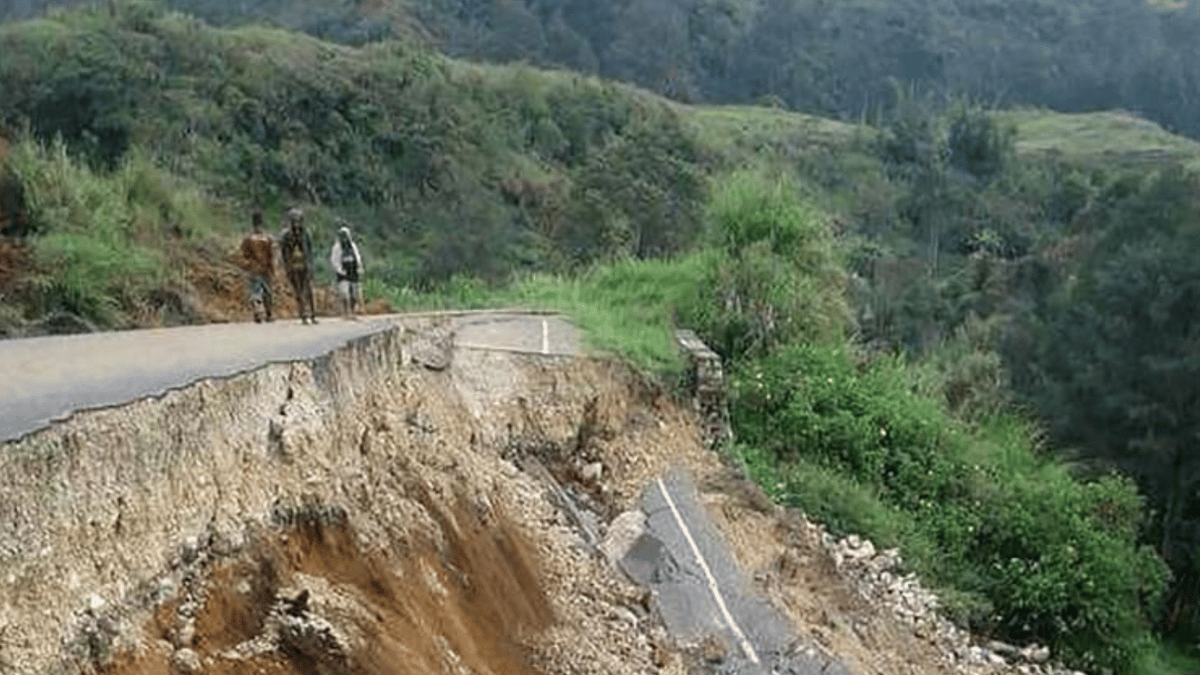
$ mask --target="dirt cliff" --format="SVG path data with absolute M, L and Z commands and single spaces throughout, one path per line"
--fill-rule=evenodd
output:
M 694 410 L 618 361 L 454 348 L 446 325 L 416 322 L 360 339 L 321 358 L 264 367 L 110 409 L 85 412 L 1 449 L 0 468 L 0 673 L 543 673 L 694 673 L 719 671 L 720 657 L 704 645 L 675 644 L 657 622 L 647 597 L 589 545 L 559 499 L 564 487 L 596 518 L 598 531 L 635 503 L 652 479 L 670 467 L 685 467 L 697 477 L 705 504 L 760 587 L 795 624 L 798 638 L 814 640 L 861 674 L 982 672 L 957 661 L 937 636 L 874 606 L 841 572 L 818 527 L 778 509 L 705 447 Z

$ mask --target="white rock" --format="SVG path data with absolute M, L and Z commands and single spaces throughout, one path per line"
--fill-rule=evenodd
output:
M 1028 646 L 1020 651 L 1020 656 L 1025 660 L 1032 663 L 1043 663 L 1049 660 L 1050 654 L 1050 648 L 1043 646 L 1035 644 Z
M 624 607 L 616 607 L 613 611 L 613 616 L 618 621 L 627 624 L 632 627 L 636 627 L 638 623 L 638 618 L 632 611 Z
M 586 483 L 595 483 L 599 481 L 603 474 L 603 465 L 599 462 L 593 462 L 583 466 L 580 473 L 582 480 Z
M 175 651 L 172 655 L 171 660 L 171 664 L 173 671 L 182 675 L 193 675 L 202 671 L 202 665 L 199 656 L 196 652 L 191 649 L 186 648 Z
M 639 510 L 625 512 L 617 516 L 610 524 L 603 541 L 599 544 L 599 548 L 609 561 L 615 564 L 622 559 L 637 540 L 646 531 L 645 514 Z
M 1017 656 L 1019 651 L 1016 646 L 996 640 L 992 640 L 987 643 L 987 648 L 992 651 L 999 654 L 1010 657 Z
M 194 619 L 188 618 L 180 623 L 174 635 L 175 641 L 174 647 L 182 648 L 187 648 L 192 646 L 195 635 L 195 624 Z
M 875 556 L 876 552 L 874 545 L 870 540 L 863 540 L 858 548 L 857 555 L 861 558 L 872 558 Z
M 196 560 L 199 554 L 199 543 L 197 537 L 190 536 L 185 539 L 180 552 L 184 564 L 190 564 Z

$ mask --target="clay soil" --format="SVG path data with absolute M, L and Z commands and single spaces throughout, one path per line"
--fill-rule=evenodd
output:
M 202 258 L 196 258 L 186 264 L 186 281 L 193 295 L 192 302 L 199 317 L 204 323 L 250 321 L 253 317 L 248 301 L 246 276 L 238 267 L 237 251 L 229 251 L 220 262 L 211 262 Z M 286 277 L 277 271 L 272 282 L 272 290 L 275 303 L 274 314 L 277 319 L 289 319 L 298 317 L 297 305 Z M 338 316 L 341 310 L 339 300 L 333 286 L 317 281 L 314 287 L 314 302 L 317 316 Z M 384 314 L 392 311 L 388 302 L 380 297 L 369 300 L 362 309 L 361 314 Z
M 474 672 L 504 675 L 531 672 L 521 638 L 549 626 L 555 619 L 548 600 L 539 585 L 536 554 L 519 534 L 502 525 L 494 530 L 470 522 L 471 536 L 449 542 L 444 556 L 432 550 L 394 561 L 360 549 L 354 532 L 346 524 L 326 524 L 314 519 L 282 532 L 263 533 L 239 556 L 204 566 L 201 610 L 195 615 L 192 647 L 203 663 L 203 672 L 215 675 L 302 675 L 327 672 L 412 675 L 441 672 Z M 353 654 L 329 654 L 327 665 L 312 654 L 285 648 L 258 655 L 239 654 L 236 648 L 263 636 L 280 595 L 299 587 L 309 590 L 308 602 L 341 608 L 350 614 L 337 622 L 352 625 L 357 634 Z M 164 603 L 148 630 L 158 639 L 142 652 L 122 655 L 100 671 L 113 675 L 131 675 L 170 672 L 171 645 L 180 625 L 180 602 Z M 471 514 L 459 511 L 444 516 L 469 524 Z M 431 570 L 454 570 L 453 577 Z M 301 615 L 313 609 L 288 609 Z M 445 669 L 448 660 L 454 661 L 454 669 Z

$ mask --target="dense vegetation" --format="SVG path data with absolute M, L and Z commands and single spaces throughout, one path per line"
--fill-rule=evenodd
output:
M 357 50 L 258 26 L 221 32 L 154 4 L 130 2 L 112 17 L 102 8 L 0 28 L 0 78 L 7 92 L 0 122 L 44 143 L 61 138 L 70 152 L 88 157 L 92 168 L 112 171 L 128 161 L 132 147 L 151 156 L 177 176 L 199 182 L 228 200 L 278 213 L 289 202 L 313 204 L 318 225 L 332 210 L 356 223 L 368 246 L 391 252 L 374 274 L 394 285 L 427 284 L 465 271 L 494 281 L 517 269 L 565 269 L 607 256 L 671 254 L 696 237 L 704 189 L 696 150 L 670 105 L 613 84 L 583 77 L 465 65 L 401 43 L 378 43 Z M 49 212 L 37 210 L 32 229 L 51 235 L 57 225 Z
M 915 82 L 928 91 L 958 92 L 999 104 L 1036 104 L 1070 112 L 1124 107 L 1193 137 L 1200 136 L 1200 120 L 1192 110 L 1200 90 L 1200 3 L 1183 0 L 920 0 L 501 0 L 364 0 L 318 3 L 307 0 L 169 0 L 171 6 L 221 24 L 259 20 L 352 44 L 395 35 L 419 36 L 450 54 L 494 61 L 525 61 L 630 81 L 678 100 L 728 103 L 770 99 L 795 110 L 854 119 L 888 101 L 887 79 Z M 23 17 L 47 5 L 76 4 L 87 0 L 10 0 L 10 15 Z
M 1046 641 L 1074 665 L 1132 673 L 1166 672 L 1153 644 L 1161 636 L 1186 653 L 1200 640 L 1200 457 L 1196 456 L 1200 266 L 1191 255 L 1200 232 L 1200 146 L 1125 112 L 1067 116 L 1034 109 L 996 110 L 938 91 L 976 80 L 1006 89 L 976 93 L 1080 107 L 1118 103 L 1152 85 L 1167 103 L 1191 96 L 1187 45 L 1170 55 L 1110 32 L 1109 16 L 1165 34 L 1188 27 L 1198 11 L 1188 6 L 1117 3 L 700 2 L 689 14 L 670 3 L 370 2 L 313 5 L 297 1 L 217 3 L 190 0 L 192 9 L 233 24 L 259 11 L 310 36 L 254 24 L 219 29 L 146 0 L 106 3 L 0 27 L 0 111 L 2 187 L 19 178 L 32 232 L 12 259 L 0 248 L 0 328 L 17 332 L 47 314 L 66 311 L 102 328 L 198 321 L 196 267 L 224 265 L 251 208 L 304 204 L 320 238 L 336 217 L 347 217 L 362 234 L 372 292 L 402 309 L 427 304 L 523 303 L 571 311 L 599 343 L 663 372 L 677 368 L 669 327 L 692 326 L 729 361 L 738 445 L 730 450 L 777 498 L 819 515 L 833 527 L 902 546 L 908 564 L 942 589 L 952 616 L 1000 638 Z M 773 94 L 758 107 L 692 107 L 587 74 L 460 62 L 420 46 L 431 35 L 457 54 L 570 65 L 582 72 L 624 76 L 680 98 L 739 100 Z M 782 111 L 779 104 L 846 115 L 868 107 L 870 124 L 851 125 Z M 995 38 L 959 42 L 960 59 L 933 59 L 967 24 Z M 667 57 L 682 59 L 657 72 L 646 65 Z M 1159 120 L 1188 111 L 1164 103 Z

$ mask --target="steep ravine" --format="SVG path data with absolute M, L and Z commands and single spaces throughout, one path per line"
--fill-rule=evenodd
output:
M 617 674 L 722 672 L 719 647 L 674 643 L 665 633 L 646 594 L 591 548 L 550 490 L 550 481 L 577 492 L 604 535 L 605 523 L 635 506 L 646 485 L 667 469 L 680 466 L 696 476 L 703 502 L 758 586 L 796 626 L 796 635 L 836 654 L 857 674 L 985 672 L 953 655 L 936 632 L 895 619 L 843 577 L 818 527 L 773 506 L 703 445 L 696 413 L 616 360 L 453 348 L 447 325 L 416 323 L 365 337 L 318 359 L 272 365 L 109 409 L 84 412 L 0 449 L 0 673 L 468 673 Z

